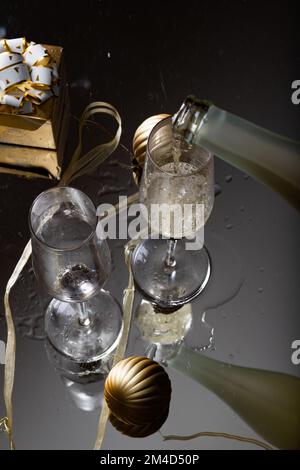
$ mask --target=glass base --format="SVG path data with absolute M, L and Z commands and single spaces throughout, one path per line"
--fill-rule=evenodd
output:
M 185 250 L 186 240 L 182 239 L 177 241 L 174 257 L 176 261 L 174 268 L 168 268 L 165 264 L 168 246 L 168 240 L 162 239 L 155 240 L 151 239 L 147 239 L 139 244 L 135 249 L 132 255 L 132 270 L 136 286 L 145 297 L 162 309 L 169 310 L 173 310 L 189 302 L 203 291 L 209 279 L 211 270 L 211 264 L 209 255 L 205 247 L 200 250 Z
M 45 327 L 48 338 L 52 345 L 60 352 L 74 361 L 78 362 L 87 363 L 97 361 L 114 350 L 120 338 L 123 325 L 122 311 L 119 305 L 109 292 L 101 290 L 98 294 L 86 301 L 84 304 L 88 314 L 90 322 L 85 326 L 80 323 L 78 311 L 79 307 L 77 303 L 68 303 L 54 298 L 50 303 L 46 312 L 45 323 Z

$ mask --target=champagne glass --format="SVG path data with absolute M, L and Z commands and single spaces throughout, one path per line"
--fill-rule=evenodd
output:
M 172 124 L 172 119 L 169 117 L 159 122 L 153 129 L 149 137 L 144 168 L 140 188 L 140 200 L 147 208 L 148 221 L 151 231 L 151 237 L 143 241 L 135 248 L 132 258 L 132 267 L 135 283 L 145 297 L 163 309 L 171 310 L 178 308 L 184 304 L 189 302 L 203 290 L 207 283 L 210 275 L 211 267 L 210 257 L 203 243 L 195 249 L 187 249 L 187 239 L 200 234 L 212 210 L 214 201 L 214 176 L 213 155 L 199 146 L 191 146 L 175 133 Z M 162 214 L 158 217 L 153 217 L 152 212 L 159 204 L 169 208 L 173 205 L 180 209 L 179 215 L 171 211 Z M 158 239 L 153 239 L 153 233 L 159 234 Z M 202 217 L 197 217 L 199 207 Z M 185 206 L 190 210 L 185 212 Z
M 39 195 L 32 204 L 29 216 L 29 223 L 31 232 L 33 269 L 40 285 L 53 299 L 46 310 L 45 327 L 49 340 L 57 350 L 77 362 L 94 362 L 115 348 L 120 337 L 122 326 L 122 315 L 120 307 L 114 298 L 102 288 L 111 271 L 111 262 L 109 249 L 106 240 L 101 236 L 94 204 L 82 191 L 69 187 L 60 187 L 47 190 Z

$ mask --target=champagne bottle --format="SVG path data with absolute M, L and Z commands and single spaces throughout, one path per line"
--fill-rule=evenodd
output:
M 173 118 L 173 126 L 175 132 L 182 135 L 189 143 L 201 146 L 232 165 L 249 174 L 278 192 L 300 211 L 300 143 L 269 131 L 221 109 L 209 102 L 189 96 L 185 101 L 178 112 Z

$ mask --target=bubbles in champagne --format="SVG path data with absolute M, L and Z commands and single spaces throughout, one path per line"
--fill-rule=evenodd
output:
M 158 171 L 151 172 L 145 180 L 144 195 L 144 200 L 147 205 L 150 223 L 152 231 L 158 233 L 168 238 L 174 238 L 191 237 L 202 228 L 209 216 L 213 205 L 214 193 L 213 170 L 213 159 L 206 151 L 187 144 L 177 136 L 173 140 L 172 148 L 164 155 Z M 158 209 L 152 206 L 155 204 L 165 205 L 165 209 L 160 211 L 159 215 L 152 213 Z M 175 211 L 174 205 L 178 206 Z

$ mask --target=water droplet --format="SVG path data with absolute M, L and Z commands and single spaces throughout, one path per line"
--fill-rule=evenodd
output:
M 244 212 L 245 211 L 245 207 L 243 206 L 241 206 L 240 209 L 241 212 Z
M 232 175 L 228 175 L 225 177 L 225 181 L 228 183 L 232 181 Z
M 230 223 L 226 225 L 226 229 L 228 229 L 229 230 L 233 228 L 233 225 Z
M 259 269 L 260 272 L 264 272 L 264 267 L 261 266 Z
M 217 195 L 221 194 L 222 190 L 219 184 L 215 184 L 214 188 L 215 196 L 219 196 Z
M 261 286 L 258 290 L 259 293 L 263 293 L 263 289 Z
M 244 174 L 243 177 L 245 180 L 249 179 L 249 175 L 248 174 Z

